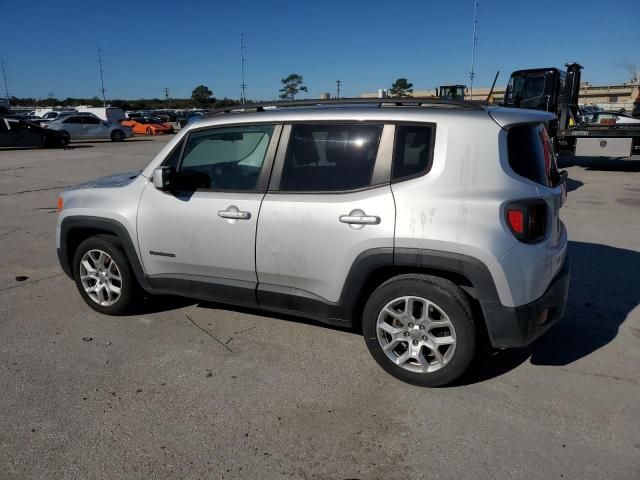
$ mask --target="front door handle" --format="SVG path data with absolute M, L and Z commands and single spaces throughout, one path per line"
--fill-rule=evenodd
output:
M 379 216 L 363 215 L 356 215 L 351 214 L 347 215 L 341 215 L 338 220 L 343 223 L 351 224 L 368 225 L 375 225 L 379 224 L 381 220 Z
M 218 212 L 218 216 L 222 218 L 236 220 L 247 220 L 251 218 L 251 214 L 247 211 L 241 211 L 235 210 L 228 209 L 230 210 L 222 210 Z

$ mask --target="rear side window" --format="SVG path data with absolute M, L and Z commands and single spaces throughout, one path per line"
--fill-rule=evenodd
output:
M 510 128 L 508 132 L 508 154 L 509 164 L 515 173 L 532 181 L 547 186 L 551 186 L 551 179 L 552 169 L 556 167 L 551 145 L 545 127 L 541 124 L 536 125 L 523 125 Z
M 396 129 L 393 166 L 392 171 L 392 180 L 397 181 L 412 178 L 426 174 L 431 169 L 433 157 L 434 126 L 430 125 L 398 125 Z
M 373 124 L 321 124 L 317 125 L 297 124 L 292 126 L 289 143 L 280 182 L 280 190 L 305 192 L 318 191 L 347 191 L 370 186 L 383 125 Z

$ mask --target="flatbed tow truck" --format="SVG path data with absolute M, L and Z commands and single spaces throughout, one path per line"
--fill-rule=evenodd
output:
M 539 109 L 557 114 L 557 120 L 549 124 L 549 133 L 558 152 L 580 156 L 617 157 L 629 157 L 635 154 L 640 154 L 640 124 L 599 124 L 579 123 L 580 112 L 578 102 L 582 66 L 576 63 L 565 64 L 568 71 L 564 72 L 556 68 L 546 68 L 519 70 L 512 73 L 506 90 L 503 105 L 510 107 Z

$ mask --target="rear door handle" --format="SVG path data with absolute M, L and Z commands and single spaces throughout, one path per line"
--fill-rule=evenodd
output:
M 372 225 L 376 225 L 380 223 L 380 217 L 376 216 L 364 215 L 341 215 L 339 218 L 340 222 L 350 224 Z
M 251 218 L 251 212 L 243 211 L 222 210 L 218 212 L 218 216 L 222 218 L 228 219 L 241 220 L 247 220 Z

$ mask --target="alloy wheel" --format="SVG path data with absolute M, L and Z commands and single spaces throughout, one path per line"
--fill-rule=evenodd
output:
M 103 250 L 93 249 L 86 252 L 83 256 L 80 262 L 80 279 L 83 287 L 86 293 L 93 301 L 102 306 L 112 306 L 118 301 L 121 295 L 122 287 L 122 279 L 120 271 L 117 265 L 111 256 Z
M 404 296 L 392 300 L 383 307 L 378 316 L 376 326 L 377 339 L 385 354 L 395 365 L 414 373 L 431 373 L 439 370 L 449 363 L 455 353 L 456 345 L 456 334 L 455 329 L 450 319 L 443 309 L 434 303 L 424 298 L 413 296 Z

